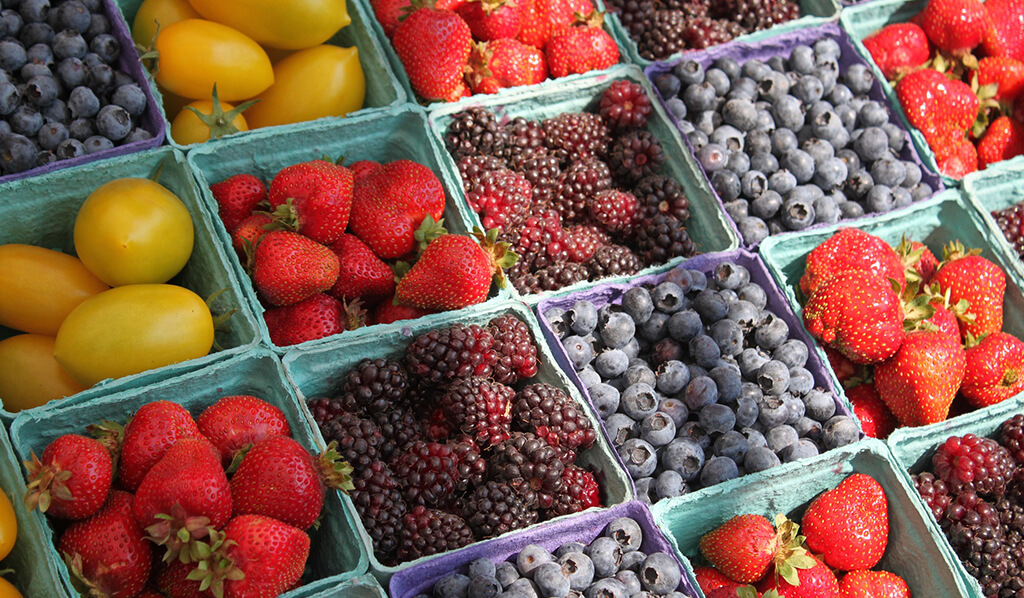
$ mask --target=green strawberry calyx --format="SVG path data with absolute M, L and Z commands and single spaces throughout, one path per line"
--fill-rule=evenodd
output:
M 188 574 L 187 579 L 200 582 L 199 591 L 204 592 L 209 591 L 217 598 L 224 598 L 224 581 L 245 579 L 244 571 L 236 567 L 232 559 L 227 556 L 227 548 L 237 543 L 232 540 L 226 540 L 226 533 L 219 531 L 211 530 L 209 535 L 208 542 L 195 542 L 195 549 L 199 557 L 196 561 L 196 567 Z
M 921 280 L 921 276 L 916 267 L 922 258 L 926 248 L 923 244 L 915 250 L 911 241 L 904 234 L 895 250 L 901 261 L 904 266 L 905 272 L 905 278 L 908 285 L 912 282 L 916 282 Z
M 332 441 L 327 447 L 326 451 L 319 456 L 317 460 L 317 464 L 326 486 L 347 492 L 354 489 L 354 485 L 352 481 L 351 475 L 354 471 L 352 466 L 346 461 L 342 459 L 340 454 L 337 450 L 337 441 Z
M 104 446 L 110 454 L 114 472 L 116 472 L 118 467 L 118 462 L 124 437 L 125 424 L 110 420 L 101 420 L 99 423 L 91 424 L 86 427 L 87 432 Z
M 811 568 L 815 566 L 815 561 L 808 553 L 804 545 L 805 537 L 799 534 L 799 525 L 782 514 L 778 514 L 775 519 L 775 523 L 777 532 L 778 548 L 773 560 L 775 565 L 775 575 L 781 577 L 791 585 L 796 586 L 800 584 L 798 570 Z
M 209 536 L 212 530 L 209 518 L 204 516 L 188 516 L 180 505 L 175 505 L 169 514 L 160 513 L 155 516 L 159 521 L 145 529 L 148 539 L 160 546 L 164 546 L 166 551 L 163 557 L 163 562 L 171 562 L 178 559 L 181 563 L 188 563 L 195 562 L 202 558 L 203 552 L 195 542 Z
M 26 507 L 31 511 L 38 508 L 40 512 L 44 513 L 49 509 L 53 496 L 65 501 L 74 500 L 72 495 L 66 484 L 72 475 L 71 470 L 61 470 L 55 465 L 44 465 L 35 453 L 30 451 L 31 459 L 23 461 L 28 474 L 29 482 L 26 487 L 27 491 L 24 499 Z
M 478 227 L 474 227 L 472 235 L 478 242 L 483 250 L 487 253 L 491 261 L 494 279 L 499 288 L 504 288 L 506 284 L 506 278 L 504 274 L 504 270 L 513 266 L 518 259 L 518 255 L 511 251 L 509 242 L 498 241 L 499 230 L 495 227 L 485 232 Z

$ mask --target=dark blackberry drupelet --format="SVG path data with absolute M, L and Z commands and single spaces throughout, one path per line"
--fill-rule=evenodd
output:
M 559 161 L 555 156 L 546 153 L 535 155 L 515 163 L 515 170 L 524 176 L 532 186 L 532 201 L 534 205 L 547 206 L 557 194 L 559 178 L 562 172 Z
M 1018 463 L 1024 463 L 1024 415 L 1018 414 L 1002 423 L 999 432 L 999 441 L 1002 446 L 1008 450 Z
M 458 482 L 459 475 L 458 464 L 458 456 L 446 444 L 419 441 L 411 444 L 407 452 L 397 457 L 392 466 L 394 474 L 402 485 L 407 503 L 411 505 L 424 505 L 434 507 L 443 507 L 449 502 Z
M 353 412 L 370 415 L 382 412 L 393 406 L 407 405 L 406 396 L 408 385 L 407 375 L 400 363 L 382 358 L 374 359 L 364 358 L 353 367 L 345 376 L 342 395 L 347 395 L 345 401 L 358 407 Z
M 372 415 L 372 420 L 381 431 L 382 442 L 379 450 L 381 458 L 388 463 L 398 454 L 403 453 L 412 442 L 423 439 L 419 420 L 411 410 L 397 407 Z
M 1011 481 L 1016 464 L 1009 451 L 991 439 L 976 436 L 971 433 L 960 437 L 951 437 L 938 447 L 932 461 L 936 476 L 945 481 L 951 493 L 958 493 L 965 489 L 973 490 L 983 497 L 997 497 L 1003 494 L 1007 484 Z
M 589 471 L 570 463 L 565 469 L 562 478 L 562 491 L 558 493 L 552 506 L 548 511 L 552 517 L 566 515 L 582 511 L 588 508 L 601 506 L 600 488 L 593 474 Z
M 647 22 L 650 16 L 655 10 L 657 3 L 653 0 L 611 0 L 607 4 L 609 10 L 617 15 L 624 28 L 634 40 L 639 39 L 648 26 Z
M 609 189 L 590 196 L 587 201 L 587 206 L 590 217 L 607 232 L 614 235 L 623 236 L 629 236 L 633 231 L 633 227 L 637 221 L 639 213 L 639 203 L 636 197 L 629 192 L 616 189 Z
M 947 486 L 944 481 L 935 477 L 931 472 L 923 472 L 919 474 L 912 475 L 915 487 L 921 497 L 927 505 L 930 511 L 937 521 L 941 519 L 951 501 Z
M 456 490 L 459 493 L 464 493 L 470 488 L 475 487 L 484 482 L 487 477 L 487 462 L 480 447 L 468 437 L 463 437 L 453 440 L 449 440 L 447 444 L 449 448 L 459 459 L 459 478 Z
M 671 9 L 661 9 L 647 15 L 645 19 L 645 27 L 637 39 L 638 50 L 641 56 L 649 60 L 659 60 L 670 56 L 687 48 L 687 44 L 684 34 L 689 18 L 686 13 L 681 10 Z
M 562 477 L 566 464 L 561 457 L 560 451 L 548 444 L 545 440 L 530 433 L 517 432 L 510 438 L 497 445 L 492 449 L 489 461 L 489 470 L 492 479 L 507 483 L 521 495 L 531 508 L 550 508 L 562 486 Z
M 458 430 L 472 438 L 478 445 L 485 448 L 501 442 L 509 437 L 511 432 L 511 402 L 515 397 L 515 391 L 510 387 L 488 378 L 470 377 L 453 380 L 446 388 L 439 398 L 439 406 L 452 428 Z
M 407 508 L 399 485 L 388 466 L 378 461 L 353 477 L 354 488 L 349 494 L 367 532 L 373 541 L 374 552 L 378 559 L 385 562 L 393 560 L 397 547 L 399 534 Z
M 408 372 L 427 385 L 434 385 L 461 377 L 490 375 L 499 355 L 493 348 L 494 339 L 486 329 L 477 325 L 455 324 L 449 327 L 428 332 L 417 337 L 408 345 L 405 355 L 405 364 Z
M 572 163 L 562 174 L 559 179 L 557 192 L 551 203 L 553 208 L 557 211 L 563 223 L 568 224 L 583 222 L 587 219 L 587 202 L 590 197 L 598 193 L 612 188 L 613 182 L 611 171 L 607 163 L 597 158 L 591 158 Z
M 421 506 L 417 506 L 405 515 L 398 539 L 397 560 L 403 562 L 414 560 L 421 557 L 455 550 L 472 543 L 475 539 L 472 531 L 464 519 L 457 515 Z
M 637 273 L 643 266 L 641 259 L 633 250 L 627 246 L 611 244 L 600 247 L 586 264 L 589 270 L 591 281 L 612 276 L 628 275 Z
M 675 257 L 682 256 L 690 257 L 697 253 L 697 248 L 691 239 L 685 226 L 674 217 L 668 214 L 659 214 L 651 218 L 644 218 L 636 228 L 636 243 L 638 251 L 644 262 L 650 265 L 664 263 Z
M 739 24 L 747 33 L 769 28 L 774 25 L 792 20 L 800 16 L 800 10 L 799 3 L 792 0 L 715 0 L 711 3 L 710 12 L 713 17 L 731 20 Z
M 522 117 L 516 117 L 504 125 L 507 140 L 506 151 L 510 163 L 514 165 L 526 159 L 545 154 L 546 150 L 544 143 L 546 137 L 543 127 L 539 121 L 530 120 Z
M 654 174 L 640 180 L 633 189 L 633 194 L 640 200 L 641 209 L 645 217 L 652 218 L 659 214 L 668 214 L 673 216 L 681 222 L 685 222 L 689 218 L 690 212 L 690 205 L 681 184 L 673 178 L 658 174 Z
M 707 17 L 695 17 L 688 20 L 683 33 L 687 47 L 695 49 L 702 49 L 727 42 L 745 33 L 743 27 L 738 23 L 725 19 L 715 19 Z
M 576 451 L 586 449 L 592 446 L 596 440 L 596 433 L 585 413 L 564 391 L 548 384 L 539 383 L 528 385 L 518 392 L 513 407 L 513 418 L 521 431 L 532 432 L 563 452 L 563 461 L 574 462 Z
M 499 125 L 497 115 L 482 107 L 472 107 L 453 115 L 445 136 L 445 144 L 452 157 L 457 161 L 466 156 L 471 156 L 480 154 L 493 155 L 502 155 L 505 150 L 506 142 L 506 130 Z
M 566 237 L 569 261 L 580 263 L 588 261 L 600 247 L 611 242 L 611 236 L 598 226 L 591 224 L 570 225 L 566 230 Z
M 485 229 L 497 228 L 503 230 L 516 227 L 528 216 L 532 202 L 532 185 L 524 176 L 509 169 L 502 168 L 483 172 L 475 180 L 473 184 L 465 186 L 466 199 L 472 209 L 480 215 L 481 221 Z
M 999 595 L 999 590 L 1006 578 L 1006 564 L 1005 557 L 1002 553 L 1005 538 L 999 512 L 993 505 L 979 498 L 973 491 L 965 490 L 959 494 L 951 504 L 940 524 L 954 550 L 960 558 L 969 574 L 976 578 L 983 587 L 986 596 Z
M 478 487 L 467 497 L 464 508 L 467 523 L 479 539 L 491 538 L 508 532 L 526 527 L 536 522 L 538 518 L 538 512 L 530 508 L 525 500 L 507 484 L 492 480 Z
M 591 157 L 603 158 L 607 153 L 611 141 L 608 128 L 599 115 L 586 112 L 567 112 L 542 121 L 542 126 L 545 133 L 545 146 L 564 164 L 569 164 L 574 161 Z
M 562 222 L 556 211 L 548 209 L 533 212 L 521 225 L 504 234 L 504 239 L 510 243 L 511 248 L 519 258 L 508 274 L 514 280 L 517 275 L 558 262 L 568 260 L 568 254 Z
M 599 100 L 599 113 L 612 129 L 626 131 L 645 127 L 649 116 L 652 111 L 651 101 L 640 84 L 625 79 L 612 82 L 608 88 L 603 91 Z
M 464 157 L 457 162 L 457 166 L 463 183 L 463 189 L 467 192 L 477 184 L 485 173 L 496 170 L 502 169 L 507 167 L 505 161 L 497 157 L 489 155 L 475 155 Z
M 1010 244 L 1017 252 L 1019 256 L 1024 257 L 1024 202 L 999 211 L 993 211 L 991 214 L 1005 237 Z
M 528 286 L 529 290 L 523 292 L 531 293 L 535 292 L 556 290 L 589 279 L 589 270 L 586 265 L 572 262 L 557 262 L 535 271 L 535 284 Z M 516 289 L 521 288 L 517 284 Z
M 646 130 L 636 130 L 617 137 L 614 141 L 609 152 L 608 161 L 613 176 L 629 188 L 643 178 L 658 173 L 665 160 L 664 150 L 660 142 L 654 134 Z
M 364 470 L 380 459 L 380 448 L 383 442 L 380 430 L 372 421 L 347 412 L 334 413 L 322 419 L 318 419 L 318 413 L 322 412 L 319 405 L 312 405 L 324 399 L 311 402 L 311 410 L 326 443 L 337 442 L 337 451 L 353 468 L 357 473 Z
M 537 374 L 538 368 L 537 349 L 527 324 L 512 314 L 504 314 L 491 320 L 487 326 L 495 340 L 494 348 L 499 353 L 499 359 L 493 369 L 493 375 L 496 381 L 502 384 L 512 385 L 522 379 L 528 379 Z

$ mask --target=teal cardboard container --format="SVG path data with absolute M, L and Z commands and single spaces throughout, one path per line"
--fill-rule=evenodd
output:
M 882 442 L 874 439 L 866 439 L 800 462 L 788 464 L 712 487 L 712 492 L 693 500 L 686 495 L 661 501 L 653 509 L 656 522 L 664 530 L 679 552 L 696 566 L 706 564 L 699 550 L 700 538 L 734 516 L 744 514 L 759 514 L 773 521 L 776 514 L 782 513 L 798 522 L 807 507 L 818 495 L 835 487 L 854 472 L 869 475 L 883 487 L 888 503 L 889 536 L 886 551 L 877 568 L 894 572 L 905 580 L 913 596 L 981 598 L 979 594 L 971 592 L 961 577 L 955 573 L 956 558 L 907 476 Z
M 344 117 L 327 117 L 316 120 L 330 122 L 380 108 L 399 105 L 407 100 L 406 94 L 392 70 L 381 44 L 368 26 L 368 19 L 372 19 L 372 12 L 367 12 L 365 6 L 349 1 L 346 6 L 351 19 L 350 23 L 325 43 L 343 47 L 357 47 L 365 81 L 365 92 L 364 107 Z M 157 101 L 158 109 L 166 127 L 166 139 L 172 145 L 179 148 L 192 148 L 199 144 L 184 145 L 172 139 L 170 123 L 176 115 L 167 113 L 164 107 L 164 99 L 153 78 L 147 74 L 152 92 Z M 143 0 L 113 0 L 129 30 Z M 268 128 L 273 131 L 287 131 L 299 124 L 291 125 L 280 125 Z M 233 136 L 248 136 L 250 132 L 242 132 Z
M 472 230 L 469 209 L 455 194 L 445 173 L 447 166 L 443 161 L 440 147 L 428 129 L 425 112 L 417 106 L 407 104 L 391 109 L 364 113 L 340 120 L 313 122 L 278 131 L 268 130 L 210 145 L 196 147 L 189 152 L 188 161 L 195 174 L 204 203 L 212 215 L 214 232 L 240 280 L 240 290 L 255 314 L 259 332 L 263 343 L 282 353 L 289 348 L 273 345 L 263 315 L 264 311 L 250 278 L 232 247 L 231 238 L 217 214 L 217 204 L 209 190 L 209 186 L 237 173 L 249 173 L 269 182 L 279 170 L 290 165 L 327 156 L 345 156 L 346 164 L 365 159 L 382 162 L 409 159 L 427 166 L 437 175 L 446 189 L 445 228 L 452 233 L 466 233 Z M 353 337 L 387 329 L 387 325 L 366 327 L 342 333 L 343 337 Z M 302 346 L 331 341 L 335 336 L 305 342 Z M 491 298 L 505 293 L 492 287 Z
M 157 400 L 169 400 L 181 404 L 195 417 L 223 396 L 252 395 L 265 400 L 283 411 L 291 427 L 293 437 L 308 450 L 319 453 L 325 446 L 318 441 L 290 386 L 285 381 L 283 368 L 277 356 L 265 348 L 257 348 L 245 354 L 178 377 L 135 389 L 111 393 L 88 404 L 65 405 L 45 412 L 24 412 L 17 417 L 11 429 L 11 438 L 20 459 L 29 459 L 31 451 L 40 456 L 47 445 L 61 435 L 85 433 L 86 426 L 104 419 L 122 422 L 144 405 Z M 320 528 L 313 532 L 309 558 L 301 587 L 281 595 L 285 598 L 304 598 L 366 571 L 367 557 L 355 525 L 355 512 L 343 506 L 339 491 L 328 491 Z M 44 536 L 50 546 L 42 554 L 60 562 L 55 546 L 58 537 L 46 523 L 44 515 L 37 511 L 32 514 L 46 529 Z M 71 588 L 66 566 L 59 565 L 59 579 Z
M 495 95 L 473 97 L 456 103 L 435 106 L 429 113 L 431 134 L 439 141 L 445 164 L 444 172 L 448 186 L 453 190 L 474 225 L 480 226 L 479 216 L 470 209 L 465 199 L 462 182 L 455 161 L 443 146 L 443 139 L 454 114 L 471 107 L 482 106 L 496 113 L 501 120 L 522 117 L 532 120 L 542 120 L 566 112 L 575 112 L 595 109 L 602 93 L 615 80 L 627 80 L 641 84 L 651 100 L 652 110 L 647 127 L 661 141 L 666 158 L 663 173 L 676 179 L 682 186 L 690 202 L 690 218 L 686 223 L 687 231 L 701 253 L 731 250 L 739 246 L 738 233 L 701 171 L 660 102 L 648 79 L 638 67 L 631 65 L 618 65 L 608 70 L 579 76 L 571 81 L 567 80 L 556 86 L 532 86 L 509 89 Z M 551 296 L 569 293 L 595 285 L 597 281 L 577 283 L 558 290 L 527 295 L 520 294 L 510 286 L 510 292 L 531 305 Z M 639 275 L 668 269 L 685 259 L 680 256 L 666 263 L 644 269 Z M 601 278 L 600 283 L 624 282 L 632 276 Z
M 991 212 L 1006 209 L 1024 201 L 1024 156 L 1018 156 L 987 169 L 967 175 L 963 181 L 963 192 L 966 197 L 982 215 L 982 219 L 994 233 L 994 238 L 1002 243 L 1010 254 L 1017 255 L 1016 251 L 1001 232 Z M 1024 280 L 1024 263 L 1019 259 L 1013 264 L 1020 275 L 1019 280 Z
M 225 329 L 216 333 L 216 341 L 224 350 L 214 349 L 209 355 L 118 379 L 102 381 L 88 390 L 33 410 L 42 410 L 58 404 L 87 402 L 105 394 L 125 388 L 136 387 L 173 377 L 250 349 L 259 341 L 255 318 L 246 298 L 239 293 L 239 282 L 222 245 L 216 237 L 210 216 L 201 205 L 198 188 L 181 152 L 166 147 L 87 165 L 65 169 L 30 179 L 14 181 L 4 187 L 3 223 L 0 227 L 0 244 L 21 243 L 39 246 L 74 255 L 73 228 L 78 209 L 93 190 L 109 181 L 123 177 L 149 177 L 162 167 L 159 182 L 178 196 L 190 211 L 195 231 L 193 252 L 184 269 L 169 282 L 188 288 L 204 298 L 226 289 L 212 304 L 214 315 L 237 309 L 228 320 Z M 0 410 L 0 418 L 8 427 L 14 416 L 11 412 Z M 16 335 L 17 331 L 0 326 L 0 339 Z
M 324 442 L 305 404 L 308 400 L 332 395 L 343 382 L 345 374 L 362 359 L 383 357 L 400 360 L 412 339 L 421 334 L 457 323 L 485 325 L 496 316 L 511 313 L 528 325 L 538 348 L 538 372 L 530 382 L 543 382 L 560 388 L 577 402 L 589 418 L 595 430 L 600 430 L 600 420 L 557 364 L 547 347 L 537 322 L 528 308 L 516 301 L 501 301 L 485 304 L 470 312 L 441 314 L 393 328 L 386 333 L 364 336 L 350 343 L 340 336 L 335 342 L 291 350 L 284 356 L 283 361 L 288 379 L 295 387 L 304 411 L 319 442 Z M 578 455 L 577 463 L 593 472 L 601 487 L 602 505 L 610 506 L 627 502 L 633 498 L 633 489 L 628 476 L 603 434 L 599 434 L 594 446 Z M 360 521 L 358 525 L 370 559 L 370 571 L 384 584 L 396 573 L 419 563 L 430 561 L 440 555 L 428 556 L 395 566 L 388 566 L 379 562 L 373 553 L 371 541 Z M 543 528 L 548 522 L 543 522 L 525 529 Z M 354 513 L 354 506 L 345 498 L 348 508 Z M 577 515 L 569 515 L 547 521 L 556 521 Z
M 331 587 L 310 595 L 306 598 L 388 598 L 388 594 L 372 575 L 367 573 L 349 579 Z

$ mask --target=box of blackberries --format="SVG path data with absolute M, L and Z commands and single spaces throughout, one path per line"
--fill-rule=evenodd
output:
M 586 291 L 542 301 L 536 308 L 545 334 L 558 361 L 601 417 L 603 428 L 636 485 L 637 498 L 649 503 L 690 493 L 858 441 L 861 432 L 846 402 L 836 393 L 837 384 L 758 255 L 742 250 L 694 257 L 665 274 L 638 277 L 628 284 L 602 285 Z
M 1022 223 L 1024 212 L 1024 158 L 1014 158 L 995 167 L 965 177 L 963 184 L 963 191 L 966 197 L 983 215 L 983 219 L 991 230 L 999 230 L 1012 251 L 1024 259 L 1024 227 Z M 1020 271 L 1024 266 L 1019 261 L 1013 265 Z
M 943 187 L 934 167 L 923 164 L 901 121 L 897 117 L 870 67 L 855 49 L 848 34 L 832 23 L 771 37 L 756 43 L 735 43 L 689 54 L 678 61 L 654 64 L 646 70 L 709 182 L 738 228 L 743 245 L 752 247 L 771 236 L 899 209 L 926 198 Z
M 508 272 L 508 278 L 522 300 L 532 304 L 550 295 L 584 288 L 596 281 L 622 282 L 637 274 L 655 271 L 698 253 L 729 250 L 739 245 L 734 229 L 642 73 L 634 65 L 620 65 L 599 74 L 588 74 L 557 86 L 531 86 L 432 109 L 429 117 L 432 131 L 445 145 L 446 178 L 477 224 L 501 230 L 499 238 L 510 243 L 519 260 Z
M 633 502 L 559 521 L 534 530 L 521 532 L 440 557 L 397 573 L 391 580 L 389 589 L 393 598 L 419 598 L 425 596 L 497 595 L 508 596 L 626 596 L 641 595 L 695 598 L 699 596 L 689 563 L 678 557 L 667 538 L 655 524 L 649 509 L 641 502 Z
M 337 442 L 338 451 L 354 467 L 354 486 L 345 501 L 359 516 L 373 574 L 383 581 L 419 562 L 517 530 L 596 508 L 625 503 L 633 498 L 632 485 L 589 406 L 555 362 L 530 311 L 518 301 L 491 302 L 465 314 L 441 314 L 375 335 L 294 349 L 283 358 L 287 374 L 324 443 Z

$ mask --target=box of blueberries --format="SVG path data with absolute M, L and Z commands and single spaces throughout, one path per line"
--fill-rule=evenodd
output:
M 734 43 L 686 55 L 682 60 L 651 65 L 647 71 L 701 167 L 739 230 L 744 246 L 755 246 L 769 236 L 900 209 L 929 196 L 943 187 L 933 167 L 925 167 L 867 63 L 855 50 L 848 34 L 833 23 L 774 36 L 756 43 Z
M 1024 257 L 1024 227 L 1020 224 L 1024 213 L 1024 174 L 1024 157 L 1017 157 L 981 171 L 966 176 L 963 181 L 963 192 L 969 202 L 973 203 L 976 209 L 982 213 L 982 218 L 991 230 L 1000 230 L 1010 250 L 1020 256 Z M 1024 264 L 1019 260 L 1013 264 L 1020 272 L 1024 273 Z
M 603 427 L 636 484 L 637 498 L 651 503 L 692 492 L 854 442 L 860 438 L 860 429 L 846 402 L 836 394 L 837 385 L 804 330 L 758 256 L 742 249 L 730 252 L 697 256 L 665 274 L 640 277 L 627 284 L 607 285 L 541 302 L 536 308 L 553 353 L 602 418 Z

